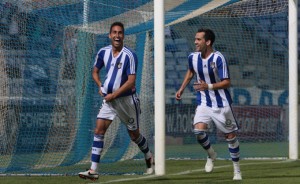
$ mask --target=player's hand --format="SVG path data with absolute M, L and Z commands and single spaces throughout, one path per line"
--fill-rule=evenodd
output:
M 181 100 L 181 96 L 183 92 L 184 91 L 178 90 L 175 95 L 176 100 Z
M 107 101 L 105 102 L 109 102 L 113 100 L 114 98 L 115 100 L 115 96 L 112 94 L 108 94 L 103 98 Z
M 194 82 L 193 87 L 195 91 L 200 91 L 200 82 Z
M 104 95 L 102 92 L 101 87 L 100 85 L 98 92 L 100 95 L 101 96 L 103 97 Z
M 100 89 L 98 92 L 100 95 L 101 96 L 103 97 L 104 95 Z
M 194 83 L 193 86 L 194 90 L 197 91 L 203 91 L 208 89 L 208 85 L 205 81 L 201 80 L 199 81 Z

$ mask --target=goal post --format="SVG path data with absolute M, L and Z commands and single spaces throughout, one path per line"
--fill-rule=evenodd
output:
M 157 175 L 165 175 L 165 111 L 165 54 L 164 25 L 165 23 L 164 18 L 165 20 L 164 11 L 164 1 L 159 0 L 155 0 L 154 3 L 154 53 L 155 51 L 154 58 L 154 79 L 155 83 L 154 87 L 155 96 L 154 94 L 155 109 L 154 113 L 155 129 L 155 173 Z
M 299 95 L 298 86 L 298 39 L 294 39 L 298 37 L 298 0 L 289 0 L 289 10 L 288 8 L 289 16 L 289 71 L 289 158 L 294 160 L 299 158 L 298 153 L 299 142 L 298 137 L 298 117 L 299 119 L 298 112 L 298 93 Z

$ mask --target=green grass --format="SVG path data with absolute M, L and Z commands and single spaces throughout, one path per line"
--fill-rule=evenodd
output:
M 159 184 L 172 184 L 217 183 L 229 183 L 258 184 L 291 184 L 300 183 L 300 161 L 262 160 L 241 160 L 241 168 L 243 176 L 243 181 L 232 181 L 233 174 L 231 161 L 227 160 L 217 160 L 215 163 L 215 170 L 211 173 L 206 173 L 202 170 L 206 160 L 168 160 L 166 163 L 166 175 L 162 176 L 157 176 L 153 175 L 149 176 L 135 175 L 110 175 L 100 176 L 99 180 L 95 182 L 88 180 L 83 180 L 76 176 L 42 176 L 38 177 L 34 176 L 6 176 L 0 177 L 0 184 L 7 184 L 52 184 L 61 183 L 65 184 L 104 183 L 113 183 L 148 184 L 152 183 Z
M 251 143 L 247 143 L 241 142 L 240 145 L 241 154 L 241 158 L 248 158 L 267 157 L 271 158 L 278 157 L 287 157 L 288 155 L 288 142 L 269 142 Z M 170 145 L 166 147 L 166 158 L 190 158 L 197 159 L 202 158 L 203 160 L 207 156 L 203 149 L 198 145 L 200 144 L 187 144 L 183 145 Z M 216 144 L 213 144 L 213 146 L 214 150 L 218 153 L 218 157 L 223 158 L 230 158 L 230 156 L 228 152 L 228 147 L 227 143 L 220 143 Z

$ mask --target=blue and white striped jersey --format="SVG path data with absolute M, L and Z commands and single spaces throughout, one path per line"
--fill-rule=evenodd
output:
M 220 52 L 216 51 L 216 52 L 211 53 L 211 55 L 206 59 L 201 58 L 201 53 L 197 52 L 191 53 L 188 58 L 189 65 L 189 69 L 195 72 L 197 81 L 203 80 L 208 84 L 212 84 L 220 81 L 224 79 L 228 79 L 230 78 L 228 66 L 226 61 L 224 57 Z M 216 90 L 208 90 L 197 92 L 197 101 L 198 105 L 205 105 L 211 107 L 222 107 L 231 105 L 232 101 L 229 91 L 226 89 L 220 89 Z
M 125 46 L 123 48 L 117 57 L 113 57 L 112 50 L 112 46 L 110 45 L 108 46 L 100 49 L 97 54 L 95 59 L 94 66 L 100 69 L 104 66 L 105 66 L 106 71 L 106 75 L 104 83 L 102 83 L 101 89 L 104 95 L 112 93 L 121 87 L 128 79 L 128 75 L 134 75 L 136 74 L 138 59 L 137 61 L 137 56 L 132 50 Z M 121 96 L 127 96 L 135 93 L 136 91 L 135 86 L 134 88 L 127 92 L 122 94 Z

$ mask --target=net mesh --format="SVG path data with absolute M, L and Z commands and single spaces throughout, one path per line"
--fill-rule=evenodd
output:
M 280 157 L 288 157 L 288 119 L 286 115 L 288 92 L 288 12 L 288 1 L 256 1 L 246 0 L 208 11 L 203 8 L 200 12 L 205 12 L 198 16 L 192 13 L 182 22 L 169 23 L 169 33 L 166 37 L 166 89 L 169 96 L 167 100 L 167 144 L 172 146 L 167 150 L 169 157 L 205 158 L 207 155 L 197 143 L 191 127 L 195 108 L 195 95 L 192 84 L 186 88 L 181 104 L 174 101 L 174 95 L 184 78 L 188 66 L 187 55 L 194 50 L 194 37 L 197 30 L 202 27 L 211 28 L 216 33 L 215 49 L 223 53 L 228 62 L 231 81 L 230 91 L 233 99 L 233 109 L 240 128 L 238 135 L 241 145 L 241 158 Z M 221 158 L 230 159 L 224 135 L 212 124 L 209 131 L 211 142 Z M 183 145 L 183 149 L 178 149 L 178 145 Z M 191 84 L 195 81 L 193 78 Z
M 96 53 L 100 48 L 110 44 L 108 33 L 110 24 L 115 21 L 120 21 L 125 24 L 126 32 L 125 44 L 137 51 L 139 61 L 137 88 L 138 92 L 146 94 L 150 87 L 142 88 L 142 83 L 146 83 L 153 72 L 142 76 L 142 71 L 149 70 L 149 66 L 143 64 L 143 60 L 148 59 L 152 52 L 145 53 L 146 45 L 146 30 L 140 30 L 130 33 L 129 28 L 147 21 L 147 16 L 153 15 L 153 4 L 149 1 L 98 1 L 94 0 L 84 1 L 77 0 L 59 1 L 36 1 L 1 1 L 1 66 L 1 73 L 3 77 L 1 81 L 1 112 L 0 135 L 1 139 L 0 148 L 1 155 L 0 168 L 0 173 L 20 174 L 24 173 L 53 174 L 75 174 L 89 167 L 94 125 L 98 111 L 102 103 L 102 99 L 97 93 L 97 88 L 91 77 L 91 71 Z M 105 147 L 102 154 L 100 173 L 105 174 L 138 173 L 144 172 L 145 164 L 137 146 L 131 143 L 125 127 L 117 118 L 111 126 L 105 136 Z M 151 145 L 153 125 L 153 106 L 150 101 L 154 97 L 141 95 L 141 100 L 143 107 L 141 130 L 144 136 L 148 138 Z M 103 79 L 105 74 L 101 73 Z M 129 160 L 136 160 L 134 163 Z
M 109 44 L 108 33 L 110 24 L 116 20 L 125 23 L 125 43 L 136 51 L 139 60 L 137 82 L 137 89 L 142 104 L 141 131 L 148 140 L 153 151 L 154 121 L 154 84 L 153 1 L 147 0 L 49 0 L 43 1 L 35 0 L 9 1 L 1 0 L 1 8 L 0 30 L 1 34 L 0 47 L 1 102 L 0 107 L 0 148 L 0 173 L 7 174 L 18 173 L 63 174 L 75 174 L 89 166 L 94 123 L 102 100 L 91 77 L 91 70 L 96 52 L 100 48 Z M 210 27 L 216 32 L 215 48 L 224 54 L 230 67 L 232 86 L 230 90 L 234 101 L 234 109 L 241 128 L 239 135 L 242 146 L 242 158 L 251 157 L 286 157 L 288 150 L 287 130 L 288 120 L 285 115 L 287 100 L 288 75 L 287 22 L 287 0 L 248 0 L 244 1 L 184 0 L 165 0 L 165 6 L 166 104 L 166 158 L 206 158 L 205 154 L 197 143 L 191 131 L 191 124 L 195 108 L 194 93 L 190 85 L 186 90 L 181 102 L 175 102 L 174 94 L 182 81 L 187 68 L 187 55 L 194 50 L 194 35 L 199 27 Z M 141 173 L 145 167 L 142 155 L 136 145 L 130 141 L 126 129 L 117 118 L 112 124 L 105 136 L 105 147 L 101 158 L 100 173 L 107 174 Z M 229 158 L 223 136 L 212 126 L 210 130 L 210 137 L 220 158 Z M 103 79 L 105 74 L 101 73 Z

